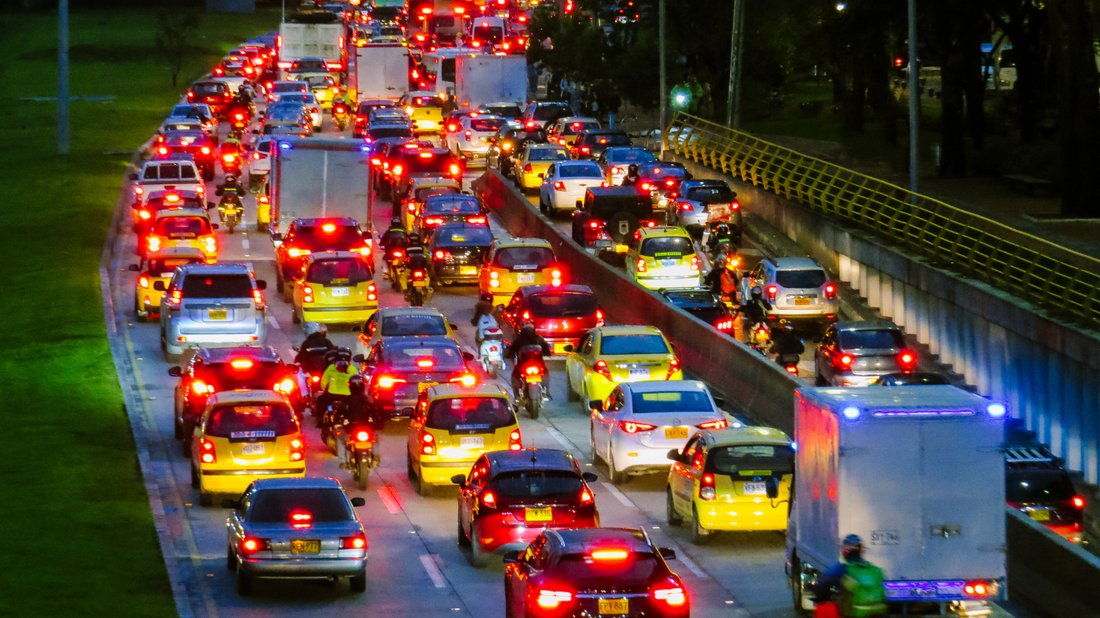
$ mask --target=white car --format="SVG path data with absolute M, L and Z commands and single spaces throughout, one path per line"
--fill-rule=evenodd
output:
M 539 189 L 540 193 L 539 202 L 541 211 L 552 214 L 561 211 L 576 210 L 578 201 L 583 201 L 588 187 L 600 187 L 604 181 L 603 171 L 597 163 L 590 161 L 569 160 L 554 162 L 546 171 Z
M 294 81 L 277 81 L 272 83 L 267 93 L 267 98 L 269 102 L 274 102 L 279 95 L 291 93 L 309 93 L 310 89 L 308 83 L 303 81 L 292 80 Z
M 292 93 L 277 94 L 273 103 L 284 102 L 290 102 L 299 103 L 303 105 L 310 116 L 314 130 L 316 131 L 321 129 L 323 117 L 322 107 L 316 97 L 312 92 L 290 92 Z
M 259 181 L 266 177 L 270 170 L 271 163 L 270 158 L 270 151 L 273 141 L 273 137 L 265 135 L 258 138 L 248 154 L 247 159 L 249 166 L 249 176 L 250 186 L 256 186 Z
M 447 147 L 454 155 L 470 160 L 477 158 L 485 159 L 491 146 L 487 138 L 494 136 L 497 132 L 506 122 L 504 118 L 493 115 L 479 115 L 475 117 L 471 116 L 462 117 L 458 130 L 446 134 Z
M 591 413 L 591 443 L 594 456 L 606 462 L 612 483 L 621 484 L 627 480 L 627 476 L 655 471 L 667 472 L 672 464 L 667 456 L 671 449 L 682 450 L 689 438 L 699 429 L 724 429 L 729 423 L 704 383 L 693 380 L 678 381 L 647 381 L 620 383 L 604 402 L 593 401 Z
M 250 80 L 244 76 L 221 76 L 219 77 L 214 77 L 209 81 L 221 82 L 227 84 L 234 96 L 238 91 L 239 87 L 245 84 Z

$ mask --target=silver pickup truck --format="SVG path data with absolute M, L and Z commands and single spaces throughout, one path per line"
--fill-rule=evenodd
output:
M 145 196 L 152 190 L 171 189 L 194 191 L 200 196 L 205 196 L 205 185 L 197 167 L 189 155 L 183 155 L 188 158 L 175 158 L 174 154 L 167 159 L 144 162 L 140 172 L 131 174 L 128 178 L 132 181 L 133 199 L 131 206 L 135 208 L 141 207 Z

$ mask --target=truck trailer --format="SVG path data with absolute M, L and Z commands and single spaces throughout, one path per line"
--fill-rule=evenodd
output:
M 332 15 L 307 14 L 288 16 L 288 21 L 281 24 L 277 40 L 279 68 L 286 69 L 290 68 L 295 60 L 306 58 L 322 58 L 330 71 L 341 71 L 346 69 L 345 43 L 345 28 L 343 23 L 317 23 Z
M 400 44 L 368 45 L 356 48 L 354 95 L 354 99 L 360 101 L 371 99 L 397 99 L 408 89 L 409 77 L 409 63 L 408 48 Z
M 527 93 L 527 65 L 526 58 L 521 56 L 473 55 L 460 55 L 455 58 L 455 97 L 459 109 L 475 109 L 481 105 L 489 103 L 514 102 L 523 106 Z
M 369 181 L 369 153 L 364 151 L 362 140 L 341 138 L 297 137 L 278 136 L 273 142 L 271 149 L 271 169 L 269 175 L 271 218 L 269 228 L 273 241 L 278 244 L 290 223 L 299 218 L 351 218 L 356 220 L 364 230 L 369 229 L 371 220 L 368 201 Z

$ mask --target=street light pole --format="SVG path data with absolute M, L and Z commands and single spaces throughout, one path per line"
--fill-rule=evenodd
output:
M 727 112 L 726 125 L 736 129 L 740 129 L 740 81 L 742 60 L 741 55 L 743 24 L 743 0 L 734 0 L 733 7 L 729 84 L 727 102 Z
M 659 8 L 658 12 L 659 22 L 659 90 L 660 94 L 659 115 L 659 127 L 662 135 L 660 152 L 663 157 L 665 149 L 665 137 L 664 132 L 667 126 L 667 109 L 668 97 L 666 67 L 666 21 L 665 0 L 659 0 Z
M 57 109 L 57 154 L 70 154 L 69 108 L 69 0 L 59 0 L 58 41 L 58 86 Z
M 916 0 L 908 0 L 908 44 L 909 66 L 908 82 L 909 92 L 909 138 L 910 146 L 909 150 L 910 166 L 910 190 L 914 193 L 918 193 L 918 133 L 919 105 L 918 80 L 919 74 L 917 45 Z

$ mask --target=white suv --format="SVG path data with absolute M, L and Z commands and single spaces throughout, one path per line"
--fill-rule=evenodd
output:
M 177 268 L 168 285 L 156 281 L 157 290 L 164 286 L 165 293 L 160 314 L 160 336 L 162 349 L 168 362 L 173 363 L 188 349 L 224 347 L 243 345 L 264 346 L 266 339 L 266 304 L 261 291 L 266 288 L 266 282 L 256 280 L 244 264 L 189 264 Z
M 821 329 L 837 320 L 837 285 L 831 281 L 824 268 L 813 258 L 766 258 L 759 263 L 756 268 L 742 278 L 741 287 L 742 299 L 749 299 L 752 287 L 759 287 L 763 296 L 772 306 L 768 316 L 770 320 L 787 319 L 798 324 L 807 324 Z

